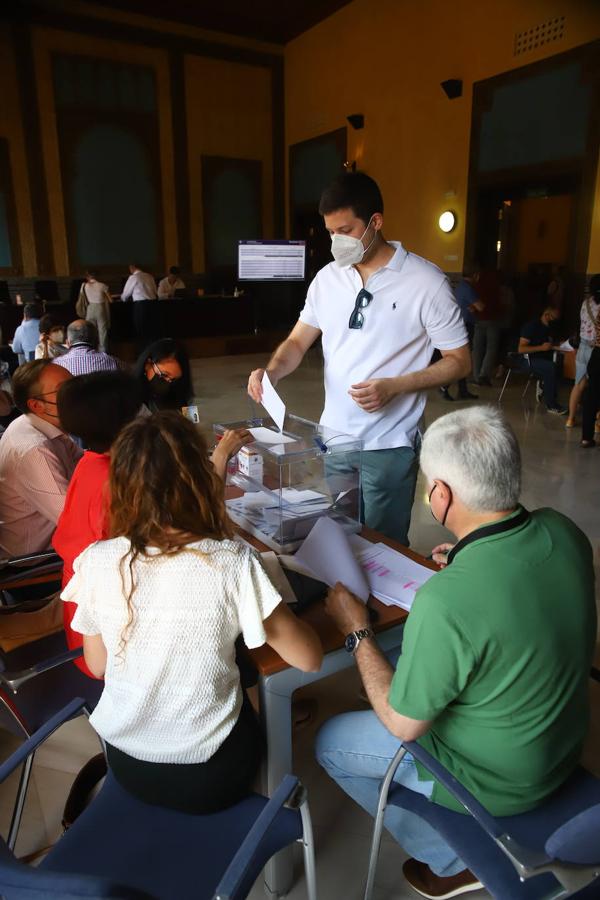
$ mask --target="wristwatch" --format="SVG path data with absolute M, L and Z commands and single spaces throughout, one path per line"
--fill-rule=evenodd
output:
M 369 627 L 368 627 L 352 632 L 345 637 L 344 646 L 346 651 L 354 655 L 361 640 L 374 636 L 374 631 Z

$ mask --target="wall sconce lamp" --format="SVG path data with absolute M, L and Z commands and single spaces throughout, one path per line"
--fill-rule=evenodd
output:
M 450 210 L 446 210 L 439 216 L 438 225 L 441 231 L 445 233 L 449 233 L 453 231 L 457 223 L 457 218 L 455 213 Z

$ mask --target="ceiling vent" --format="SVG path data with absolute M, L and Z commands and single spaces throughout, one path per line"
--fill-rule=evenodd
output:
M 546 21 L 519 32 L 515 34 L 514 43 L 514 56 L 518 56 L 535 50 L 563 39 L 565 32 L 565 16 L 557 16 Z

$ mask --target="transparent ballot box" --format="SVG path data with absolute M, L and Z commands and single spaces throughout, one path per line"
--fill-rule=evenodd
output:
M 212 425 L 217 437 L 227 429 L 249 428 L 256 439 L 240 451 L 228 470 L 226 506 L 233 521 L 278 552 L 290 552 L 300 545 L 320 516 L 328 516 L 334 519 L 348 532 L 360 532 L 360 471 L 361 441 L 297 416 L 287 414 L 282 434 L 269 417 Z

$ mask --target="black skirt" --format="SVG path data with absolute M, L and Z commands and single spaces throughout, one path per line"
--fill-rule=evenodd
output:
M 240 714 L 233 729 L 214 755 L 204 763 L 190 764 L 158 763 L 135 759 L 110 744 L 106 745 L 108 763 L 117 781 L 129 792 L 144 802 L 188 813 L 209 814 L 234 805 L 250 792 L 261 760 L 263 749 L 263 739 L 257 719 L 248 701 L 245 697 Z

